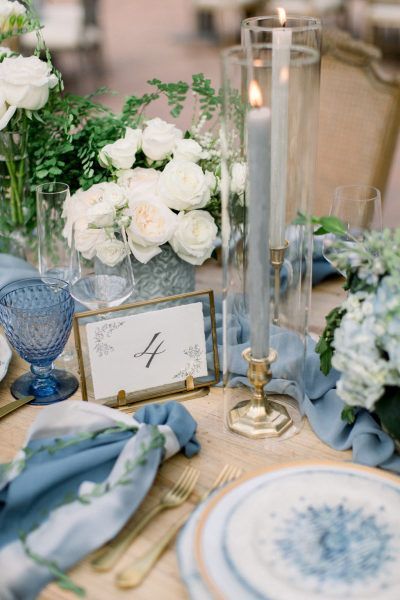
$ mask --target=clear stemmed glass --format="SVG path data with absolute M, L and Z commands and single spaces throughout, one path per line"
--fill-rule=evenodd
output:
M 70 290 L 73 297 L 89 309 L 94 310 L 118 306 L 127 300 L 134 290 L 134 281 L 129 248 L 124 229 L 112 233 L 112 238 L 106 241 L 106 245 L 102 244 L 102 253 L 98 248 L 88 252 L 86 246 L 79 237 L 80 233 L 74 226 L 73 239 L 72 243 L 76 243 L 75 247 L 79 250 L 79 259 L 81 267 L 80 276 L 75 278 L 72 282 Z M 94 236 L 98 230 L 92 230 Z
M 34 404 L 50 404 L 67 398 L 75 392 L 78 386 L 78 382 L 75 376 L 63 370 L 54 369 L 53 362 L 61 353 L 70 335 L 74 310 L 74 302 L 69 292 L 67 283 L 59 279 L 46 277 L 40 277 L 16 281 L 5 286 L 0 291 L 0 319 L 8 339 L 19 355 L 31 365 L 31 371 L 16 379 L 11 386 L 11 392 L 16 397 L 35 395 Z
M 338 217 L 345 224 L 347 231 L 346 235 L 342 236 L 335 234 L 326 234 L 323 241 L 323 255 L 332 265 L 332 250 L 335 243 L 339 240 L 350 246 L 363 240 L 366 232 L 375 230 L 382 231 L 382 219 L 381 196 L 380 191 L 376 188 L 366 185 L 348 185 L 336 187 L 329 215 Z
M 46 182 L 36 188 L 37 223 L 38 241 L 38 262 L 40 274 L 58 278 L 70 283 L 80 277 L 80 265 L 79 258 L 73 243 L 69 246 L 66 239 L 63 235 L 65 224 L 63 213 L 63 207 L 69 201 L 70 195 L 69 185 L 61 182 Z M 75 358 L 76 354 L 72 340 L 69 340 L 59 358 L 61 364 L 69 365 Z
M 65 203 L 69 200 L 70 192 L 68 184 L 60 182 L 50 182 L 41 185 L 36 188 L 38 242 L 38 258 L 40 274 L 53 277 L 59 278 L 69 283 L 79 277 L 80 267 L 78 256 L 72 243 L 71 248 L 62 233 L 65 225 L 62 210 Z

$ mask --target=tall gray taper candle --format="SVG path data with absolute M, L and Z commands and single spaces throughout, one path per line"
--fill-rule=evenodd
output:
M 249 302 L 251 354 L 253 358 L 266 358 L 269 354 L 269 300 L 270 296 L 269 275 L 269 235 L 270 213 L 270 180 L 271 158 L 271 113 L 267 107 L 262 107 L 262 98 L 258 83 L 251 81 L 249 92 L 250 104 L 254 107 L 249 110 L 247 118 L 247 128 L 248 182 L 249 187 L 248 202 L 248 246 L 247 289 Z

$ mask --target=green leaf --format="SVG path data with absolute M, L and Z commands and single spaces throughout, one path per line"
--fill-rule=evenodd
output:
M 294 219 L 293 224 L 296 225 L 309 225 L 310 223 L 310 218 L 307 214 L 300 211 L 299 210 L 297 217 Z
M 314 235 L 323 235 L 327 233 L 331 233 L 339 235 L 343 235 L 346 234 L 346 228 L 343 222 L 338 218 L 334 216 L 324 216 L 322 217 L 310 216 L 299 211 L 298 215 L 294 221 L 294 224 L 303 225 L 313 224 L 314 225 L 319 225 L 319 227 L 315 232 L 314 230 Z
M 327 233 L 331 233 L 339 235 L 346 235 L 346 227 L 342 221 L 338 217 L 332 216 L 327 216 L 325 217 L 321 217 L 319 220 L 320 225 L 325 229 Z
M 333 350 L 330 348 L 324 352 L 320 354 L 320 369 L 322 373 L 326 376 L 328 375 L 332 367 L 332 363 L 331 365 L 333 354 Z
M 341 416 L 342 420 L 343 420 L 350 424 L 353 424 L 355 420 L 355 407 L 346 405 L 345 406 L 342 411 Z
M 325 352 L 326 352 L 329 347 L 325 338 L 323 337 L 321 337 L 316 345 L 315 349 L 317 353 L 321 354 Z
M 318 229 L 313 232 L 315 236 L 324 235 L 328 233 L 329 233 L 324 227 L 320 226 Z
M 395 439 L 400 440 L 400 388 L 392 386 L 385 387 L 385 392 L 381 399 L 376 403 L 375 410 L 385 428 Z
M 330 311 L 326 317 L 326 326 L 319 341 L 318 342 L 315 349 L 320 356 L 320 370 L 324 375 L 328 375 L 332 367 L 331 364 L 334 352 L 333 344 L 334 338 L 334 333 L 336 329 L 340 324 L 343 317 L 346 311 L 341 307 L 339 306 Z

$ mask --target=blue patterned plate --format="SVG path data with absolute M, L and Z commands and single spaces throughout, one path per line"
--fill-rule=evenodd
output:
M 226 487 L 213 497 L 197 518 L 198 522 L 194 534 L 194 546 L 203 593 L 193 597 L 205 597 L 207 587 L 216 598 L 248 600 L 339 600 L 398 600 L 400 596 L 400 478 L 384 472 L 351 464 L 328 463 L 290 466 L 273 470 L 267 469 L 253 473 Z

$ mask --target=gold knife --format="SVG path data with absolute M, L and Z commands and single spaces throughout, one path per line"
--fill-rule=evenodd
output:
M 11 402 L 0 408 L 0 419 L 9 414 L 20 407 L 34 400 L 36 398 L 33 396 L 21 396 L 20 398 L 12 402 Z

